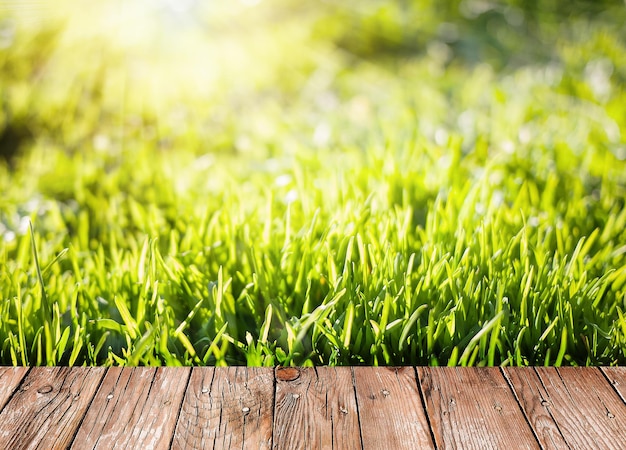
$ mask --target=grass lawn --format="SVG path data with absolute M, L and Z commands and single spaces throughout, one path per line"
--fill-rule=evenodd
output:
M 28 7 L 9 1 L 0 5 L 0 362 L 9 365 L 596 365 L 626 364 L 626 30 L 626 6 L 623 1 L 428 1 L 384 2 L 377 0 L 342 2 L 279 0 L 227 2 L 77 2 L 49 0 Z

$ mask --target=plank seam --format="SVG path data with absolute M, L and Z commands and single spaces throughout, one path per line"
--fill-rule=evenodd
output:
M 192 374 L 195 368 L 192 367 L 188 372 L 188 376 L 186 381 L 184 393 L 180 402 L 172 435 L 170 439 L 168 448 L 172 449 L 176 434 L 176 430 L 178 429 L 178 424 L 180 419 L 181 413 L 187 394 L 188 389 Z
M 244 450 L 245 447 L 246 435 L 247 416 L 244 416 L 242 420 L 242 428 L 241 426 L 242 434 L 242 442 L 241 449 Z M 249 393 L 250 391 L 248 385 L 249 377 L 249 373 L 248 368 L 245 368 L 245 379 L 244 386 L 247 392 Z M 234 378 L 235 376 L 235 381 L 237 378 L 237 372 L 240 368 L 236 368 Z
M 572 404 L 576 404 L 576 402 L 573 397 L 570 391 L 569 387 L 563 378 L 560 372 L 558 367 L 555 367 L 555 370 L 558 376 L 560 381 L 562 384 L 569 399 Z M 542 386 L 543 384 L 543 379 L 542 381 Z M 545 384 L 544 387 L 545 389 Z
M 151 398 L 150 396 L 158 373 L 159 367 L 149 367 L 149 369 L 152 373 L 150 383 L 145 396 L 141 400 L 141 402 L 137 402 L 133 407 L 133 413 L 138 410 L 139 414 L 139 418 L 145 417 L 144 413 L 147 409 L 148 404 Z M 133 435 L 132 431 L 130 434 L 132 441 L 130 441 L 130 446 L 137 448 L 137 441 L 139 441 L 144 430 L 145 423 L 141 423 L 141 427 L 139 427 L 138 423 L 133 423 L 133 431 L 138 429 L 139 435 Z M 131 373 L 127 381 L 127 385 L 130 384 L 134 374 Z M 131 423 L 126 423 L 121 431 L 125 432 Z M 137 422 L 141 422 L 140 418 Z
M 427 409 L 426 402 L 419 375 L 419 373 L 416 366 L 412 366 L 415 374 L 415 378 L 420 399 L 421 403 L 426 419 L 429 429 L 429 433 L 433 444 L 433 448 L 437 449 L 438 448 L 434 433 L 433 427 L 430 416 Z
M 328 388 L 324 391 L 324 396 L 325 414 L 328 419 L 329 417 L 330 427 L 331 449 L 336 448 L 335 443 L 335 435 L 334 431 L 335 425 L 335 417 L 332 409 L 329 404 L 328 392 Z M 313 368 L 316 375 L 317 382 L 315 384 L 317 388 L 320 378 L 317 366 Z M 333 370 L 335 373 L 335 380 L 337 376 L 336 372 L 336 368 L 333 367 L 332 369 L 328 368 L 327 370 Z
M 596 397 L 604 409 L 607 416 L 611 414 L 612 414 L 610 409 L 607 406 L 604 400 L 596 393 Z M 596 367 L 595 370 L 596 372 L 600 372 L 601 376 L 602 375 L 602 371 L 600 368 Z M 604 376 L 601 377 L 604 378 Z M 618 397 L 620 397 L 619 394 Z
M 222 441 L 225 441 L 225 433 L 222 433 L 222 425 L 224 410 L 224 399 L 223 392 L 220 390 L 219 418 L 217 428 L 213 437 L 213 445 L 212 450 L 218 450 L 217 443 L 218 439 L 222 439 Z M 210 391 L 212 397 L 214 390 L 214 386 L 216 374 L 216 371 L 214 370 L 212 375 Z M 227 383 L 230 380 L 226 379 Z
M 519 408 L 537 443 L 540 448 L 543 448 L 538 434 L 536 429 L 532 424 L 529 417 L 524 408 L 515 388 L 503 367 L 500 367 L 499 369 L 503 377 L 506 381 L 508 386 L 514 397 Z M 561 431 L 557 425 L 557 429 L 563 438 Z M 549 411 L 554 423 L 556 424 L 556 422 Z
M 571 450 L 571 447 L 563 432 L 560 427 L 559 423 L 554 416 L 550 407 L 546 408 L 556 427 L 563 440 Z M 549 397 L 550 393 L 543 379 L 535 367 L 533 369 L 536 375 L 540 382 L 543 389 Z M 565 386 L 565 383 L 557 369 L 555 369 L 560 380 Z M 571 395 L 566 387 L 567 392 L 571 400 Z
M 106 371 L 105 375 L 102 380 L 101 384 L 96 391 L 94 398 L 96 397 L 102 387 L 102 383 L 103 383 L 107 376 L 109 371 L 111 371 L 111 367 L 109 367 Z M 92 448 L 97 448 L 101 437 L 101 433 L 95 438 L 95 442 L 93 444 Z M 116 382 L 113 388 L 114 390 L 117 385 L 117 381 L 119 381 L 121 375 L 121 371 L 117 376 Z M 93 431 L 94 426 L 93 424 L 91 430 L 89 430 L 89 434 L 92 430 Z M 80 431 L 82 427 L 82 423 L 81 426 L 77 429 Z M 91 408 L 88 408 L 88 412 L 89 410 Z M 90 407 L 92 406 L 91 404 Z
M 615 380 L 612 380 L 608 375 L 604 367 L 599 367 L 600 371 L 609 384 L 613 390 L 618 396 L 622 401 L 622 402 L 626 404 L 626 398 L 622 396 L 622 394 L 617 388 L 615 384 Z
M 361 450 L 364 450 L 364 444 L 362 430 L 361 417 L 358 396 L 356 390 L 356 382 L 354 370 L 354 367 L 351 367 L 350 370 L 351 374 L 353 391 L 356 409 L 357 415 L 357 420 L 359 428 L 359 434 L 360 444 Z
M 26 371 L 21 379 L 17 384 L 15 388 L 7 398 L 6 402 L 0 406 L 0 414 L 4 409 L 8 404 L 9 404 L 11 400 L 15 395 L 21 388 L 28 377 L 30 373 L 33 369 L 33 367 L 29 367 L 27 371 Z
M 273 373 L 273 377 L 272 382 L 273 382 L 272 401 L 272 429 L 270 441 L 270 449 L 274 449 L 274 436 L 276 425 L 276 416 L 277 418 L 276 409 L 276 399 L 277 383 L 277 379 L 276 375 L 277 367 L 274 367 Z
M 94 391 L 92 396 L 89 402 L 86 406 L 84 413 L 81 418 L 81 419 L 73 433 L 73 434 L 69 442 L 68 447 L 69 448 L 73 447 L 77 436 L 84 422 L 84 420 L 92 405 L 94 400 L 102 385 L 106 375 L 110 369 L 106 367 L 102 374 L 98 385 Z

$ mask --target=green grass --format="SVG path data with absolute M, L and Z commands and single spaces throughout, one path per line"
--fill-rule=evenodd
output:
M 46 28 L 18 18 L 13 43 L 0 49 L 3 152 L 9 135 L 19 135 L 20 152 L 0 165 L 0 363 L 18 365 L 318 365 L 322 364 L 543 365 L 613 365 L 626 363 L 626 52 L 623 28 L 624 4 L 616 3 L 604 14 L 579 11 L 567 21 L 556 21 L 552 10 L 536 18 L 510 1 L 475 18 L 461 17 L 456 6 L 445 13 L 426 2 L 409 2 L 423 17 L 413 25 L 391 7 L 339 10 L 329 5 L 283 1 L 207 14 L 204 35 L 194 27 L 171 32 L 174 49 L 154 50 L 152 41 L 132 43 L 123 24 L 92 35 L 84 20 Z M 453 43 L 437 34 L 450 20 L 463 32 Z M 490 21 L 503 49 L 492 45 L 482 20 Z M 502 25 L 512 11 L 525 18 L 521 25 Z M 514 33 L 530 33 L 521 45 Z

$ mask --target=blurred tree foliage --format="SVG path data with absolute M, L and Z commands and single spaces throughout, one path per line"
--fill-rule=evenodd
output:
M 529 0 L 452 0 L 448 1 L 422 0 L 387 1 L 379 0 L 356 0 L 348 2 L 324 2 L 325 12 L 318 22 L 315 31 L 316 38 L 333 40 L 340 48 L 360 57 L 376 60 L 419 55 L 430 51 L 450 61 L 473 64 L 486 61 L 498 70 L 509 65 L 544 62 L 554 58 L 554 45 L 573 23 L 579 21 L 601 21 L 623 30 L 625 15 L 624 1 L 614 0 L 553 0 L 549 1 Z
M 60 27 L 56 25 L 50 25 L 38 30 L 26 37 L 16 36 L 18 31 L 12 21 L 5 19 L 0 22 L 0 34 L 2 41 L 0 45 L 0 99 L 1 103 L 0 118 L 0 156 L 11 161 L 18 151 L 31 143 L 40 122 L 36 116 L 36 105 L 31 104 L 29 92 L 34 84 L 38 83 L 58 41 Z
M 63 17 L 47 18 L 29 27 L 0 4 L 0 159 L 11 160 L 17 152 L 43 142 L 70 150 L 98 147 L 111 149 L 129 137 L 159 149 L 179 145 L 205 150 L 208 140 L 217 151 L 262 145 L 270 127 L 263 125 L 269 111 L 285 119 L 284 128 L 296 129 L 309 120 L 311 104 L 323 104 L 330 94 L 341 95 L 338 80 L 344 76 L 352 83 L 345 96 L 353 95 L 370 81 L 354 81 L 382 75 L 352 68 L 362 61 L 377 69 L 396 68 L 415 61 L 432 62 L 442 69 L 457 68 L 430 78 L 429 83 L 446 88 L 468 77 L 465 68 L 485 63 L 493 70 L 510 70 L 526 65 L 559 64 L 564 68 L 559 88 L 569 95 L 608 102 L 607 112 L 616 111 L 614 119 L 622 127 L 619 104 L 623 99 L 622 91 L 602 91 L 603 82 L 613 80 L 614 87 L 626 84 L 625 48 L 626 36 L 626 7 L 623 0 L 498 0 L 405 0 L 401 1 L 357 0 L 334 2 L 327 0 L 266 0 L 251 8 L 242 2 L 210 2 L 185 20 L 196 27 L 176 32 L 170 10 L 163 9 L 152 18 L 166 24 L 143 54 L 135 43 L 121 44 L 126 32 L 134 40 L 132 21 L 104 29 L 104 34 L 69 38 Z M 82 12 L 83 28 L 98 29 L 99 12 Z M 175 33 L 194 35 L 195 48 L 185 48 L 185 41 L 175 39 Z M 169 54 L 160 59 L 145 55 L 168 46 Z M 186 64 L 194 65 L 197 77 L 186 81 Z M 112 6 L 115 18 L 120 2 L 102 0 L 96 4 Z M 403 69 L 392 73 L 412 78 L 416 74 Z M 285 113 L 284 109 L 295 107 L 303 114 Z M 179 60 L 167 58 L 186 52 L 190 54 Z

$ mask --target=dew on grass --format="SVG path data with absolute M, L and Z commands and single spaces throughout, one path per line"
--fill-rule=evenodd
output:
M 11 242 L 15 241 L 16 237 L 16 236 L 15 232 L 8 230 L 3 230 L 5 231 L 0 230 L 0 234 L 2 234 L 4 241 L 8 243 Z
M 436 129 L 434 137 L 435 142 L 437 145 L 444 146 L 448 143 L 449 136 L 448 131 L 441 127 Z
M 528 144 L 531 140 L 533 137 L 533 135 L 531 127 L 529 124 L 526 124 L 521 126 L 518 132 L 518 140 L 523 144 Z
M 585 67 L 584 73 L 587 82 L 596 97 L 602 100 L 606 100 L 611 91 L 611 77 L 614 68 L 612 62 L 607 58 L 599 58 L 588 62 Z
M 274 179 L 274 184 L 278 187 L 283 187 L 289 185 L 292 181 L 292 176 L 289 174 L 281 174 Z
M 329 124 L 325 122 L 320 122 L 316 127 L 313 134 L 313 141 L 317 146 L 322 147 L 326 146 L 329 142 L 331 137 L 332 131 Z
M 96 134 L 93 138 L 93 146 L 95 150 L 103 152 L 109 149 L 111 144 L 110 139 L 107 135 L 100 133 Z
M 491 205 L 495 208 L 497 208 L 503 205 L 504 204 L 505 196 L 504 192 L 500 190 L 495 190 L 492 195 L 491 201 Z
M 469 134 L 474 133 L 475 129 L 475 124 L 476 120 L 474 111 L 468 110 L 464 110 L 458 117 L 457 122 L 458 127 L 459 125 L 460 131 L 464 134 Z
M 513 154 L 515 150 L 515 146 L 513 142 L 510 140 L 504 140 L 500 145 L 500 146 L 502 150 L 505 154 Z
M 290 204 L 288 203 L 292 203 L 298 199 L 298 194 L 297 190 L 293 189 L 290 189 L 285 196 L 285 203 Z

